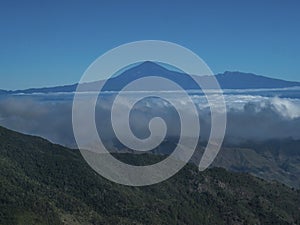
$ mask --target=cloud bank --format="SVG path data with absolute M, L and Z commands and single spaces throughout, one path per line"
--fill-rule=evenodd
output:
M 273 97 L 265 97 L 241 94 L 229 94 L 225 96 L 227 108 L 227 114 L 228 118 L 226 136 L 226 141 L 236 142 L 244 140 L 259 140 L 292 138 L 300 140 L 300 99 L 296 99 Z M 72 95 L 60 94 L 48 95 L 28 95 L 0 97 L 0 125 L 18 131 L 29 134 L 41 136 L 53 142 L 72 147 L 76 147 L 72 129 Z M 180 124 L 178 114 L 172 105 L 166 101 L 155 98 L 146 98 L 135 105 L 131 111 L 130 120 L 131 129 L 136 136 L 140 138 L 146 138 L 149 134 L 149 121 L 154 117 L 160 117 L 164 119 L 168 129 L 167 135 L 174 137 L 180 135 Z M 97 104 L 96 119 L 98 128 L 101 138 L 108 140 L 115 140 L 114 134 L 110 121 L 110 109 L 115 95 L 107 95 Z M 210 132 L 210 108 L 204 96 L 193 94 L 192 98 L 199 112 L 201 128 L 201 139 L 206 140 Z M 188 113 L 185 102 L 175 93 L 167 93 L 177 101 L 179 106 Z M 128 109 L 128 99 L 134 95 L 123 96 L 121 103 L 124 110 Z M 124 111 L 120 110 L 120 115 Z M 118 121 L 121 123 L 125 121 Z

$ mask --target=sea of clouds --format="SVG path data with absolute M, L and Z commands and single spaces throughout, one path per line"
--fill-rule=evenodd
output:
M 262 140 L 291 138 L 296 139 L 300 139 L 300 99 L 294 93 L 292 98 L 285 94 L 295 90 L 288 89 L 282 90 L 275 90 L 260 90 L 226 91 L 224 96 L 226 104 L 227 122 L 227 126 L 225 139 L 229 142 L 238 142 L 248 140 Z M 0 125 L 23 133 L 41 136 L 53 142 L 67 146 L 76 148 L 76 144 L 73 133 L 72 124 L 72 106 L 73 94 L 61 93 L 54 94 L 9 95 L 0 96 Z M 168 129 L 167 136 L 176 136 L 180 135 L 180 127 L 179 116 L 175 108 L 167 101 L 156 98 L 147 98 L 139 102 L 131 109 L 129 108 L 128 99 L 135 97 L 133 93 L 121 97 L 121 109 L 118 113 L 121 115 L 126 110 L 131 110 L 129 122 L 132 130 L 135 135 L 140 138 L 145 138 L 150 135 L 149 130 L 149 121 L 154 117 L 160 117 L 164 119 Z M 96 111 L 96 121 L 100 137 L 107 140 L 115 138 L 114 132 L 111 125 L 110 116 L 111 108 L 115 95 L 113 94 L 108 94 L 98 100 Z M 218 109 L 218 101 L 208 103 L 206 99 L 202 94 L 190 93 L 191 98 L 196 106 L 200 116 L 201 138 L 204 142 L 208 137 L 210 132 L 210 105 L 215 104 Z M 166 93 L 166 97 L 171 98 L 187 113 L 191 113 L 185 102 L 175 93 Z M 221 107 L 219 113 L 225 112 Z M 117 121 L 121 124 L 127 121 Z

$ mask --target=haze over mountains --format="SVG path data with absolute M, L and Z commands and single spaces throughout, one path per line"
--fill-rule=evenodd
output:
M 197 84 L 187 75 L 180 72 L 167 69 L 160 65 L 153 62 L 145 62 L 126 70 L 120 74 L 108 80 L 103 89 L 103 91 L 119 91 L 127 84 L 139 78 L 147 76 L 158 76 L 169 79 L 179 84 L 186 90 L 198 90 L 199 88 Z M 215 75 L 222 89 L 251 89 L 274 88 L 300 87 L 300 82 L 296 82 L 281 80 L 253 74 L 252 73 L 234 72 L 227 71 L 222 74 Z M 43 88 L 34 88 L 23 90 L 10 91 L 0 90 L 0 94 L 13 94 L 24 93 L 28 94 L 35 93 L 45 93 L 68 92 L 75 92 L 78 84 L 69 85 Z M 85 84 L 83 89 L 90 91 L 98 91 L 98 85 L 106 82 L 102 80 Z M 209 76 L 202 76 L 192 75 L 193 79 L 203 83 L 208 82 L 213 77 Z M 150 84 L 140 89 L 148 90 L 151 85 Z M 161 87 L 161 90 L 166 90 L 166 87 Z
M 225 91 L 224 95 L 227 107 L 227 122 L 226 141 L 230 144 L 236 144 L 235 148 L 227 148 L 224 155 L 224 150 L 221 151 L 221 158 L 217 159 L 218 165 L 232 171 L 247 172 L 270 180 L 274 179 L 294 187 L 300 188 L 299 172 L 300 168 L 298 164 L 299 158 L 298 152 L 300 136 L 300 88 L 288 88 L 300 83 L 285 81 L 237 72 L 226 72 L 216 76 L 222 86 L 226 88 L 238 87 L 242 89 Z M 3 91 L 2 93 L 16 93 L 16 95 L 0 95 L 0 125 L 21 132 L 41 136 L 55 143 L 71 147 L 76 147 L 72 127 L 72 107 L 73 93 L 76 89 L 76 85 L 70 85 L 51 88 L 31 89 L 25 91 L 7 92 Z M 132 113 L 131 127 L 138 134 L 145 138 L 148 133 L 148 121 L 155 116 L 162 116 L 168 124 L 169 139 L 178 135 L 178 126 L 176 114 L 170 105 L 156 99 L 148 99 L 136 105 Z M 177 72 L 171 71 L 155 63 L 145 62 L 128 70 L 109 80 L 104 90 L 119 90 L 125 85 L 136 79 L 152 74 L 158 74 L 163 77 L 179 82 L 186 89 L 197 87 L 188 76 Z M 105 116 L 109 115 L 114 93 L 105 96 L 98 104 L 96 121 L 99 126 L 104 128 L 101 134 L 104 139 L 113 140 L 114 133 L 109 124 L 111 119 Z M 206 102 L 205 96 L 192 92 L 191 97 L 199 109 L 201 126 L 201 140 L 206 141 L 210 131 L 210 112 Z M 86 84 L 87 89 L 96 91 L 99 82 Z M 181 102 L 180 96 L 175 93 L 165 93 L 177 101 Z M 133 95 L 125 95 L 122 103 L 126 109 L 126 103 Z M 118 143 L 113 142 L 108 144 L 116 151 Z M 172 151 L 171 145 L 176 142 L 166 145 L 164 151 Z M 252 140 L 253 146 L 241 145 Z M 184 102 L 180 104 L 180 108 L 187 111 Z M 30 94 L 39 92 L 49 94 Z M 68 94 L 58 94 L 64 91 Z M 200 79 L 207 79 L 207 77 L 200 77 Z M 256 90 L 248 90 L 252 87 Z M 17 93 L 28 93 L 23 95 Z M 123 114 L 124 110 L 118 113 Z M 274 147 L 273 142 L 277 143 Z

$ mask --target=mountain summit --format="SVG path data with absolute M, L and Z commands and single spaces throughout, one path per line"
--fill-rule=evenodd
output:
M 130 68 L 129 68 L 118 75 L 106 81 L 104 80 L 85 84 L 85 89 L 88 91 L 97 91 L 98 84 L 106 82 L 103 91 L 118 91 L 131 82 L 140 78 L 151 76 L 159 76 L 173 81 L 181 86 L 184 90 L 196 90 L 200 88 L 195 81 L 202 82 L 207 82 L 213 77 L 209 76 L 200 76 L 194 75 L 188 76 L 187 74 L 180 72 L 171 70 L 151 61 L 147 61 Z M 285 88 L 299 86 L 300 88 L 300 82 L 294 82 L 271 78 L 251 73 L 235 72 L 226 71 L 225 73 L 215 75 L 215 77 L 218 81 L 222 89 L 252 89 L 275 88 Z M 67 92 L 75 92 L 78 84 L 45 88 L 36 88 L 24 90 L 20 90 L 7 92 L 2 90 L 0 94 L 19 93 L 44 93 Z M 169 90 L 164 87 L 159 87 L 160 84 L 155 83 L 155 84 L 147 84 L 142 88 L 145 90 L 151 90 L 151 85 L 153 85 L 161 90 Z

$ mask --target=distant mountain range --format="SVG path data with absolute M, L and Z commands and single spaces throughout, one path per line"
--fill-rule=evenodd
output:
M 202 76 L 192 75 L 193 79 L 189 76 L 183 73 L 170 70 L 156 63 L 147 61 L 127 70 L 116 76 L 106 81 L 102 80 L 85 84 L 82 86 L 84 91 L 98 91 L 99 84 L 103 84 L 106 82 L 102 91 L 119 91 L 127 84 L 139 78 L 152 75 L 163 77 L 171 80 L 177 83 L 186 90 L 197 90 L 199 88 L 194 79 L 200 82 L 205 82 L 209 83 L 211 76 Z M 215 75 L 222 89 L 251 89 L 274 88 L 284 88 L 300 86 L 300 82 L 293 82 L 256 75 L 251 73 L 233 72 L 226 71 L 222 74 Z M 24 93 L 28 94 L 35 93 L 47 93 L 70 92 L 75 92 L 78 84 L 43 88 L 34 88 L 23 90 L 10 91 L 0 90 L 0 94 L 11 94 Z M 158 89 L 163 90 L 167 88 L 162 86 L 160 88 L 158 83 L 152 84 L 149 83 L 140 89 L 149 90 L 154 86 Z

